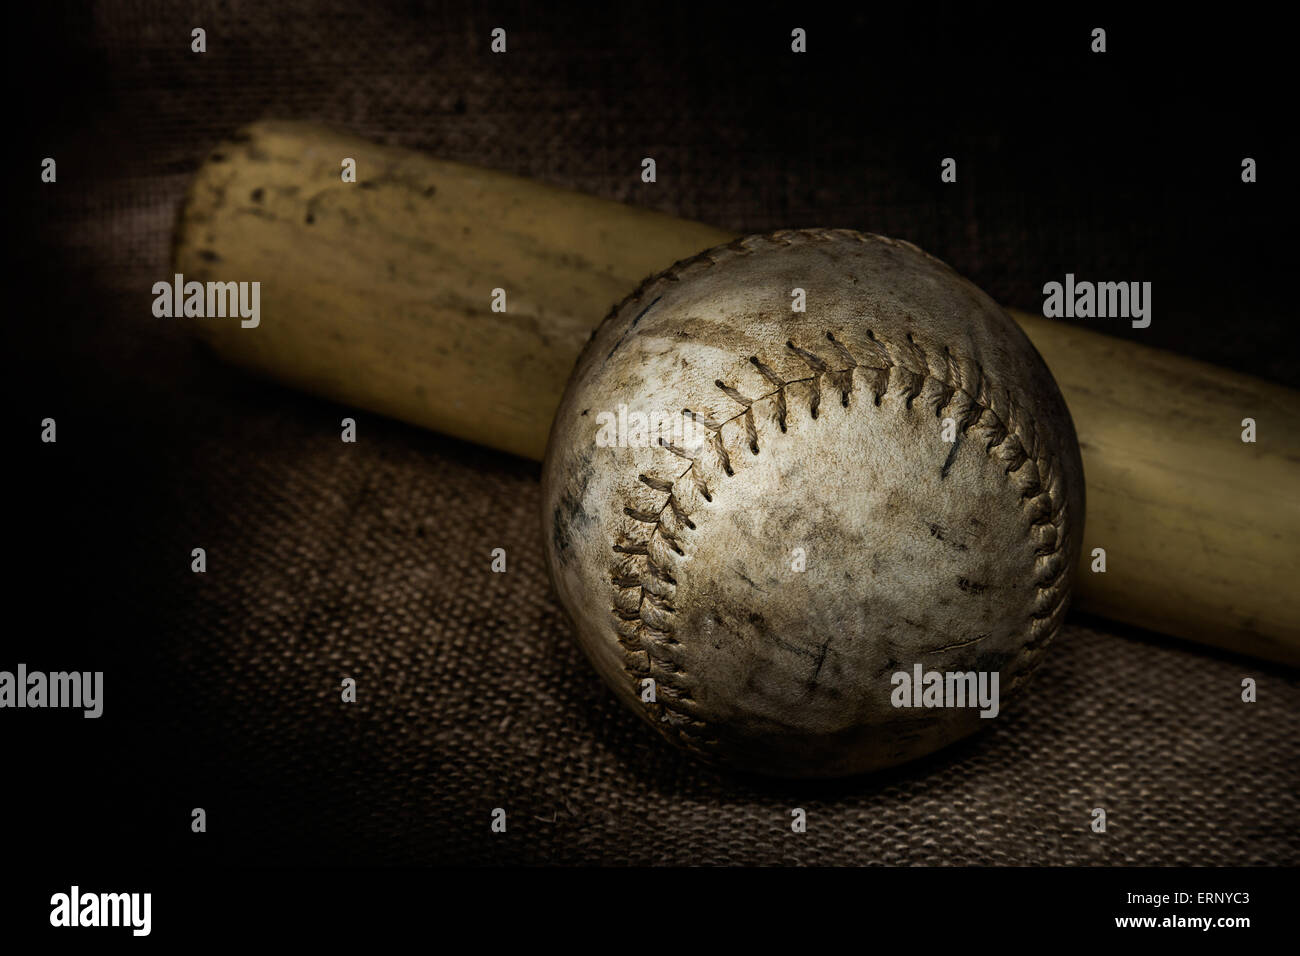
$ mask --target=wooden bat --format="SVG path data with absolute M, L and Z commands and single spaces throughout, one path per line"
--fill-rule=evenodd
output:
M 189 281 L 261 281 L 261 322 L 245 329 L 237 318 L 187 319 L 219 355 L 254 372 L 318 395 L 533 459 L 541 459 L 554 410 L 579 351 L 604 314 L 645 277 L 706 248 L 732 240 L 735 234 L 681 219 L 367 141 L 329 128 L 296 122 L 259 122 L 212 151 L 193 182 L 179 217 L 173 253 L 174 271 Z M 1122 622 L 1294 665 L 1300 663 L 1300 589 L 1295 584 L 1300 533 L 1300 394 L 1207 364 L 1011 310 L 1056 376 L 1075 421 L 1086 471 L 1088 511 L 1075 606 Z M 1242 442 L 1245 418 L 1255 419 L 1258 441 Z M 1093 549 L 1105 549 L 1106 572 L 1093 572 Z M 356 182 L 342 181 L 344 159 L 355 160 Z M 506 295 L 505 312 L 490 307 L 497 289 Z

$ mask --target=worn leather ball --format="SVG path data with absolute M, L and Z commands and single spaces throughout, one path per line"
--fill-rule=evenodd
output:
M 785 776 L 839 776 L 890 766 L 934 751 L 1005 715 L 1059 628 L 1068 603 L 1084 518 L 1083 474 L 1073 424 L 1051 373 L 1013 320 L 973 284 L 907 242 L 843 230 L 798 230 L 748 237 L 684 261 L 647 280 L 599 325 L 577 363 L 553 423 L 543 474 L 545 547 L 551 579 L 583 650 L 619 698 L 670 741 L 705 759 L 745 770 Z M 999 695 L 995 708 L 972 701 L 979 678 Z

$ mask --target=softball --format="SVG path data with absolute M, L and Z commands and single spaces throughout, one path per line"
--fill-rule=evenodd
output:
M 781 776 L 839 776 L 883 768 L 935 751 L 997 718 L 1030 678 L 1066 613 L 1084 520 L 1084 477 L 1070 414 L 1046 365 L 1013 320 L 972 283 L 909 243 L 845 230 L 798 230 L 748 237 L 684 261 L 647 280 L 604 319 L 577 362 L 553 424 L 543 471 L 545 546 L 551 579 L 586 656 L 622 700 L 675 745 L 729 767 Z

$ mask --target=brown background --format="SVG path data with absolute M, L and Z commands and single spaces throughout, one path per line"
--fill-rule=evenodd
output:
M 927 761 L 875 777 L 821 784 L 745 779 L 701 766 L 662 745 L 617 705 L 570 641 L 541 563 L 536 466 L 361 413 L 358 445 L 337 440 L 344 409 L 246 378 L 195 349 L 182 322 L 151 317 L 151 284 L 167 277 L 171 224 L 188 177 L 216 139 L 259 116 L 325 119 L 384 140 L 748 232 L 795 226 L 850 226 L 909 239 L 952 263 L 1003 303 L 1037 311 L 1043 282 L 1064 277 L 1154 281 L 1155 323 L 1143 332 L 1112 323 L 1103 329 L 1298 386 L 1290 294 L 1290 197 L 1281 191 L 1293 145 L 1280 130 L 1281 64 L 1268 23 L 1246 33 L 1137 22 L 1104 10 L 994 21 L 958 13 L 821 15 L 756 6 L 729 18 L 680 3 L 580 16 L 529 5 L 249 4 L 48 6 L 17 21 L 10 36 L 19 170 L 58 158 L 57 186 L 23 174 L 16 192 L 8 345 L 10 592 L 20 608 L 0 667 L 106 670 L 106 717 L 9 711 L 13 759 L 28 785 L 7 795 L 24 837 L 87 855 L 188 861 L 691 864 L 1293 864 L 1300 860 L 1300 682 L 1294 672 L 1073 616 L 1043 665 L 1025 707 L 981 736 Z M 1108 25 L 1112 53 L 1088 55 L 1088 29 Z M 35 445 L 34 421 L 58 419 L 58 445 Z M 787 53 L 791 26 L 809 29 L 810 54 Z M 1241 156 L 1260 160 L 1260 184 L 1239 183 Z M 506 57 L 486 52 L 492 27 L 510 31 Z M 939 158 L 958 158 L 959 183 L 939 184 Z M 358 678 L 359 703 L 338 703 L 341 676 Z M 1239 703 L 1241 677 L 1259 680 L 1259 703 Z M 189 53 L 191 27 L 208 29 L 208 54 Z M 656 156 L 660 182 L 640 183 L 639 160 Z M 189 550 L 207 548 L 208 574 L 189 573 Z M 809 833 L 789 832 L 791 807 L 809 811 Z M 188 832 L 193 806 L 207 808 L 209 833 Z M 508 834 L 488 832 L 493 807 L 508 810 Z M 1087 829 L 1096 806 L 1110 815 L 1105 836 Z M 508 551 L 509 573 L 488 572 L 495 547 Z

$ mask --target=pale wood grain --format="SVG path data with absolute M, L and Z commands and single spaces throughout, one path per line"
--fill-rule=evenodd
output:
M 173 264 L 189 280 L 262 281 L 261 326 L 247 330 L 231 319 L 187 319 L 216 352 L 231 362 L 297 388 L 529 458 L 542 458 L 552 415 L 578 352 L 605 313 L 652 272 L 736 236 L 722 230 L 590 196 L 377 144 L 310 123 L 262 122 L 215 150 L 196 177 L 178 222 Z M 1087 523 L 1076 605 L 1119 621 L 1291 664 L 1300 663 L 1300 590 L 1295 587 L 1300 519 L 1300 396 L 1294 391 L 1160 351 L 1013 311 L 1057 378 L 1078 429 L 1087 481 Z M 1258 421 L 1258 443 L 1241 442 L 1241 419 Z M 340 181 L 342 158 L 357 160 L 358 183 Z M 1090 572 L 1092 548 L 1106 548 L 1107 573 Z M 492 289 L 506 290 L 508 311 L 490 311 Z

